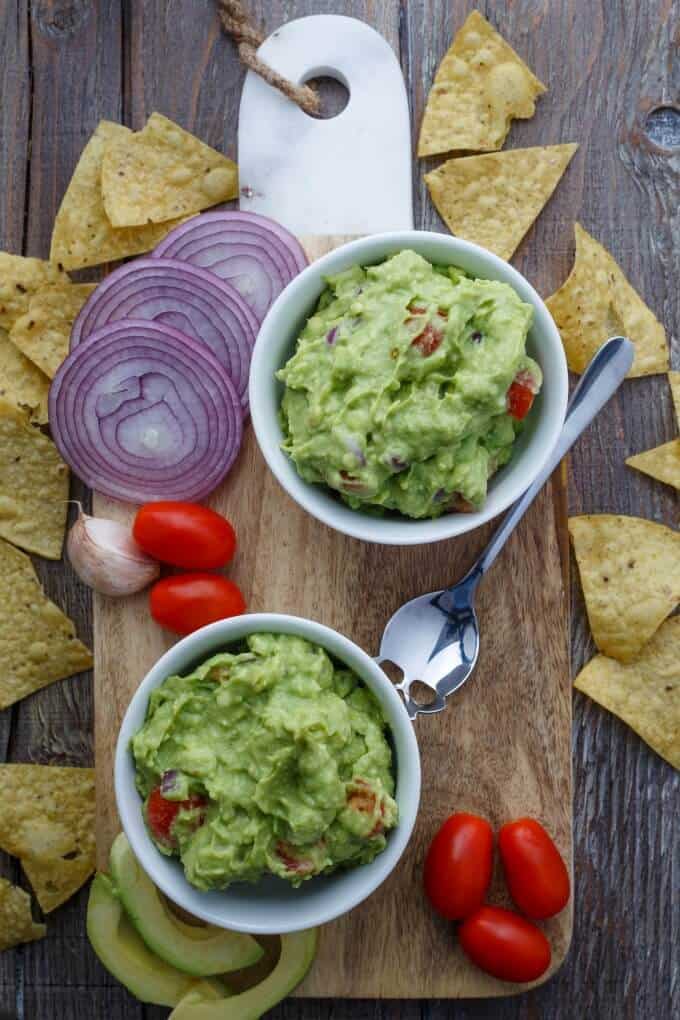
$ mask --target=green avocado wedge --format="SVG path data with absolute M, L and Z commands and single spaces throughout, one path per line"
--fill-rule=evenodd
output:
M 257 1020 L 291 993 L 306 975 L 316 955 L 317 941 L 317 928 L 281 936 L 281 953 L 275 968 L 263 981 L 242 993 L 228 998 L 214 999 L 212 988 L 206 997 L 198 987 L 189 990 L 170 1015 L 169 1020 Z
M 151 952 L 127 918 L 109 877 L 99 872 L 92 881 L 87 912 L 87 934 L 95 952 L 106 969 L 115 977 L 138 999 L 143 1002 L 171 1007 L 175 1006 L 189 990 L 196 986 L 195 980 L 166 963 Z
M 110 856 L 110 867 L 117 894 L 130 920 L 149 949 L 169 965 L 189 975 L 201 977 L 224 973 L 245 968 L 257 962 L 263 956 L 263 950 L 251 936 L 211 926 L 193 926 L 185 923 L 171 913 L 159 891 L 141 868 L 124 833 L 120 833 L 113 844 Z

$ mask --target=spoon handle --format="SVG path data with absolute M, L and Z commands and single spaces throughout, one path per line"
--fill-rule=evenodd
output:
M 546 463 L 534 481 L 509 511 L 496 531 L 486 549 L 465 577 L 475 583 L 482 577 L 494 562 L 510 536 L 542 487 L 569 449 L 618 388 L 632 365 L 635 349 L 628 339 L 616 336 L 605 342 L 598 350 L 586 368 L 569 401 L 564 426 L 557 443 Z

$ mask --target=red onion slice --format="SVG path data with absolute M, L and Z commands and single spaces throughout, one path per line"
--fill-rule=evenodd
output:
M 127 319 L 104 327 L 79 344 L 61 365 L 50 388 L 49 415 L 53 436 L 63 458 L 90 488 L 117 499 L 139 503 L 160 499 L 201 500 L 213 491 L 231 469 L 242 440 L 242 413 L 238 394 L 224 368 L 206 345 L 163 324 Z
M 278 223 L 258 214 L 229 210 L 196 216 L 170 232 L 153 252 L 154 257 L 171 258 L 208 270 L 236 288 L 261 322 L 270 306 L 281 291 L 308 264 L 304 252 L 297 239 Z
M 187 336 L 204 341 L 229 375 L 245 409 L 247 405 L 247 391 L 250 360 L 259 325 L 251 309 L 235 289 L 209 272 L 178 261 L 143 258 L 124 265 L 107 277 L 92 294 L 77 317 L 71 335 L 71 351 L 102 326 L 124 319 L 149 320 L 170 326 Z

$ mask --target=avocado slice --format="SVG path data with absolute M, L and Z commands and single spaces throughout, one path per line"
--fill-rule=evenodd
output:
M 193 926 L 185 923 L 172 914 L 158 890 L 141 868 L 124 833 L 120 833 L 113 844 L 110 856 L 111 871 L 117 893 L 131 922 L 150 950 L 171 966 L 190 975 L 201 977 L 242 969 L 255 963 L 263 956 L 263 950 L 251 936 L 211 926 Z
M 166 963 L 151 952 L 128 920 L 121 903 L 115 893 L 113 884 L 107 875 L 98 872 L 92 882 L 87 909 L 87 934 L 95 952 L 106 969 L 124 985 L 138 999 L 143 1002 L 172 1007 L 176 1005 L 190 989 L 196 986 L 196 981 Z
M 268 977 L 247 991 L 229 998 L 213 999 L 211 990 L 209 999 L 198 987 L 189 990 L 170 1015 L 169 1020 L 256 1020 L 290 994 L 306 975 L 316 955 L 317 939 L 317 928 L 281 936 L 281 953 L 278 962 Z

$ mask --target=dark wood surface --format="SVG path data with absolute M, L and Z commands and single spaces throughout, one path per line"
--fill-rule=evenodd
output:
M 678 123 L 672 112 L 656 116 L 649 141 L 645 118 L 654 107 L 678 105 L 680 8 L 669 0 L 617 5 L 609 0 L 503 0 L 479 4 L 550 88 L 532 121 L 516 123 L 507 141 L 510 146 L 577 140 L 583 145 L 559 190 L 513 260 L 545 296 L 563 280 L 572 261 L 572 221 L 576 217 L 613 252 L 668 329 L 674 368 L 680 368 L 678 276 L 680 255 Z M 53 217 L 78 155 L 101 116 L 139 126 L 152 108 L 199 127 L 201 136 L 234 157 L 241 73 L 232 45 L 221 37 L 211 0 L 0 0 L 0 247 L 10 251 L 46 256 Z M 271 1015 L 285 1020 L 331 1017 L 351 1020 L 576 1017 L 669 1018 L 680 1014 L 680 900 L 677 865 L 680 848 L 680 782 L 677 774 L 619 722 L 577 694 L 574 705 L 576 921 L 572 949 L 560 973 L 543 988 L 521 997 L 487 1002 L 288 1002 Z M 90 950 L 84 932 L 85 891 L 50 917 L 46 940 L 0 956 L 0 1011 L 19 1020 L 160 1020 L 165 1011 L 139 1005 L 103 971 Z M 569 466 L 570 511 L 620 511 L 676 524 L 679 503 L 673 490 L 624 467 L 624 456 L 674 437 L 675 427 L 666 381 L 660 377 L 630 381 L 573 452 Z M 299 13 L 352 13 L 373 23 L 399 48 L 417 126 L 435 67 L 472 3 L 466 0 L 251 0 L 248 4 L 268 31 Z M 92 686 L 86 677 L 55 684 L 0 715 L 0 750 L 8 760 L 82 764 L 92 763 Z M 51 596 L 77 619 L 82 636 L 89 636 L 89 601 L 66 567 L 41 562 L 38 568 Z M 593 652 L 576 579 L 573 586 L 572 660 L 574 673 Z M 418 225 L 441 228 L 417 170 L 414 178 Z M 0 872 L 17 880 L 18 865 L 4 857 Z

